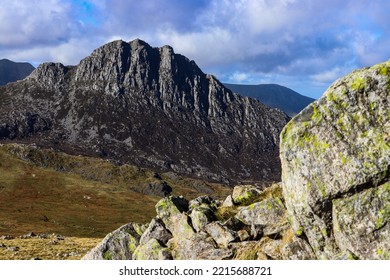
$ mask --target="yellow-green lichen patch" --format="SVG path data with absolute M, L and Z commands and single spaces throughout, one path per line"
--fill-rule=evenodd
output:
M 319 140 L 316 134 L 311 134 L 308 132 L 306 133 L 305 133 L 303 137 L 303 143 L 304 141 L 305 145 L 299 145 L 299 142 L 298 145 L 301 146 L 307 146 L 310 152 L 312 152 L 317 156 L 318 156 L 325 153 L 329 148 L 330 146 L 327 142 Z
M 289 141 L 288 136 L 292 134 L 292 128 L 294 128 L 295 124 L 293 121 L 294 120 L 290 120 L 284 128 L 281 133 L 281 143 L 288 143 Z
M 313 114 L 311 120 L 312 118 L 312 120 L 315 124 L 319 124 L 320 123 L 322 119 L 322 115 L 318 107 L 319 106 L 313 105 Z
M 361 77 L 356 78 L 353 82 L 352 81 L 351 88 L 355 91 L 357 91 L 355 92 L 361 91 L 365 89 L 365 80 Z
M 375 69 L 376 69 L 377 74 L 383 76 L 387 76 L 389 73 L 390 63 L 389 61 L 387 62 L 378 64 L 372 67 Z
M 103 253 L 103 258 L 106 260 L 112 260 L 112 255 L 110 251 L 107 251 Z
M 169 252 L 168 248 L 162 246 L 157 240 L 152 238 L 145 244 L 138 246 L 133 255 L 134 260 L 156 260 L 160 259 L 160 252 L 164 251 Z
M 390 221 L 390 205 L 385 205 L 378 213 L 378 217 L 375 223 L 376 230 L 381 228 Z
M 389 72 L 387 67 L 381 67 L 379 70 L 379 74 L 384 76 L 388 75 L 388 71 Z
M 128 246 L 129 251 L 132 253 L 134 252 L 138 244 L 138 240 L 134 237 L 131 235 L 129 235 Z
M 331 103 L 336 103 L 337 99 L 335 94 L 333 93 L 335 92 L 328 92 L 326 96 L 327 101 Z
M 298 230 L 295 231 L 295 235 L 300 236 L 304 233 L 304 229 L 301 225 L 298 229 Z
M 350 160 L 347 156 L 343 155 L 340 156 L 341 160 L 341 162 L 344 166 L 345 165 L 349 162 L 350 162 Z

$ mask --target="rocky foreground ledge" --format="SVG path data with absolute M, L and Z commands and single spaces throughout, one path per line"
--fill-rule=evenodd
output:
M 108 235 L 99 245 L 86 255 L 83 259 L 390 259 L 390 61 L 368 68 L 360 69 L 333 83 L 321 98 L 310 105 L 288 123 L 281 134 L 280 154 L 282 165 L 282 182 L 262 191 L 252 186 L 236 186 L 232 194 L 223 203 L 206 196 L 187 202 L 183 197 L 163 198 L 156 206 L 157 216 L 148 225 L 128 224 Z
M 171 196 L 160 200 L 156 205 L 157 216 L 148 224 L 129 223 L 106 236 L 103 241 L 87 254 L 83 259 L 111 259 L 115 260 L 128 259 L 144 260 L 179 259 L 193 260 L 202 259 L 314 259 L 315 257 L 308 243 L 302 239 L 294 236 L 287 220 L 287 212 L 285 207 L 280 184 L 276 184 L 271 187 L 262 191 L 254 186 L 248 185 L 235 186 L 232 195 L 228 196 L 224 202 L 214 200 L 208 196 L 202 196 L 190 201 L 178 196 Z

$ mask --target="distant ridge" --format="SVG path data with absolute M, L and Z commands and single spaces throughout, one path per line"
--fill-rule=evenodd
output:
M 280 109 L 290 116 L 290 117 L 296 115 L 308 105 L 316 100 L 302 95 L 286 87 L 276 84 L 243 85 L 236 84 L 232 84 L 224 83 L 225 86 L 234 92 L 244 96 L 254 98 L 267 105 L 271 107 Z
M 23 62 L 14 62 L 10 60 L 6 59 L 1 59 L 0 62 L 0 86 L 6 84 L 10 82 L 14 82 L 18 80 L 24 79 L 26 77 L 35 69 L 31 64 Z

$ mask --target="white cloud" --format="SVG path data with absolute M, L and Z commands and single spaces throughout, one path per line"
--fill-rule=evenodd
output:
M 30 62 L 36 65 L 45 62 L 59 62 L 65 65 L 74 65 L 78 64 L 81 59 L 91 54 L 94 49 L 99 47 L 101 43 L 100 44 L 94 41 L 90 41 L 88 38 L 82 39 L 78 38 L 76 39 L 71 39 L 68 41 L 55 46 L 55 47 L 49 45 L 47 46 L 36 46 L 29 48 L 21 49 L 16 51 L 12 50 L 5 52 L 1 52 L 4 56 L 11 60 L 18 61 L 25 61 Z
M 6 1 L 2 0 L 0 3 L 0 47 L 18 47 L 39 44 L 55 44 L 63 41 L 70 37 L 74 28 L 73 24 L 77 23 L 72 20 L 70 5 L 66 2 L 58 0 L 15 1 Z
M 338 67 L 332 68 L 334 69 L 324 71 L 317 74 L 313 75 L 310 76 L 312 80 L 316 82 L 321 83 L 327 84 L 332 82 L 349 72 L 349 71 L 343 68 Z
M 75 64 L 103 43 L 120 38 L 127 41 L 137 38 L 141 38 L 153 46 L 172 45 L 176 51 L 195 61 L 206 72 L 217 73 L 226 80 L 231 80 L 259 83 L 265 80 L 275 82 L 286 81 L 290 84 L 308 83 L 323 84 L 330 82 L 354 68 L 373 64 L 390 58 L 390 50 L 387 46 L 390 42 L 390 19 L 386 13 L 390 8 L 390 1 L 336 0 L 321 1 L 301 0 L 201 0 L 193 1 L 171 0 L 167 1 L 153 0 L 144 1 L 100 0 L 70 1 L 54 0 L 12 1 L 0 0 L 0 57 L 6 57 L 18 61 L 59 61 L 65 64 Z
M 230 76 L 229 81 L 235 83 L 246 83 L 251 80 L 251 76 L 250 75 L 246 73 L 235 72 Z

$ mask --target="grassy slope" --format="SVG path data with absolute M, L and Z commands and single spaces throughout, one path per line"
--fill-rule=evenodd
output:
M 70 260 L 75 260 L 80 259 L 90 250 L 97 245 L 97 243 L 102 240 L 98 238 L 89 238 L 67 237 L 60 240 L 51 235 L 48 239 L 35 238 L 23 239 L 18 238 L 10 240 L 0 240 L 0 260 L 29 260 L 37 258 L 47 260 L 61 260 L 65 259 Z
M 32 231 L 38 233 L 59 233 L 65 236 L 80 237 L 103 237 L 109 232 L 128 222 L 149 222 L 151 218 L 155 216 L 154 206 L 161 197 L 144 195 L 140 193 L 147 182 L 152 182 L 157 180 L 154 172 L 127 165 L 121 166 L 114 165 L 104 160 L 78 156 L 71 156 L 49 150 L 41 150 L 19 145 L 2 145 L 0 149 L 0 235 L 8 235 L 18 236 Z M 192 198 L 203 194 L 202 191 L 213 191 L 214 195 L 223 197 L 230 193 L 230 189 L 220 185 L 206 184 L 186 178 L 172 178 L 161 175 L 173 188 L 173 194 L 183 194 L 187 198 Z M 198 192 L 194 187 L 200 185 L 204 187 Z

